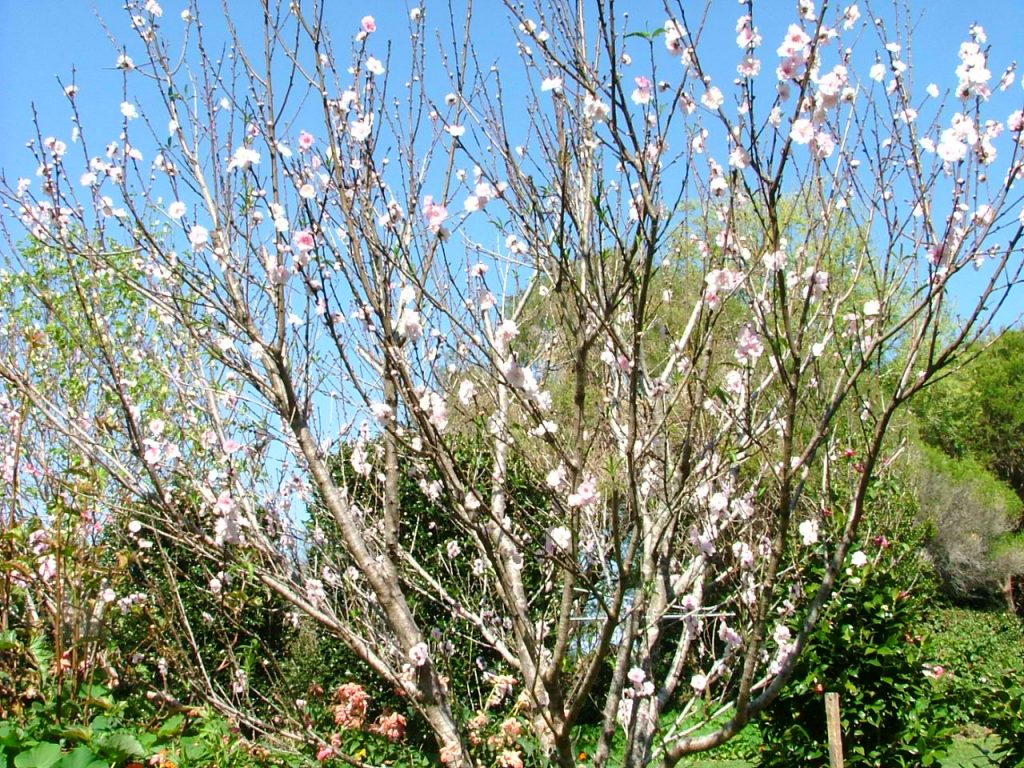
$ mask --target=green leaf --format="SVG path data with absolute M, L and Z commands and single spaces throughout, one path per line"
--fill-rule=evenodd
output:
M 0 650 L 9 650 L 17 648 L 20 646 L 16 634 L 14 630 L 8 630 L 0 633 Z
M 31 749 L 23 752 L 16 756 L 14 762 L 15 768 L 51 768 L 61 760 L 61 748 L 59 744 L 48 742 L 42 742 Z
M 22 734 L 20 729 L 12 723 L 6 722 L 0 723 L 0 746 L 9 747 L 16 747 L 22 743 Z
M 91 729 L 85 726 L 77 725 L 67 727 L 61 731 L 61 737 L 68 738 L 80 742 L 89 743 L 92 739 L 93 734 Z
M 108 731 L 115 727 L 116 723 L 113 719 L 105 715 L 98 715 L 91 721 L 91 727 L 93 731 Z
M 145 749 L 136 737 L 127 733 L 105 734 L 97 739 L 96 746 L 104 751 L 112 754 L 118 761 L 131 757 L 145 757 Z
M 59 768 L 109 768 L 109 764 L 97 757 L 93 751 L 85 745 L 81 745 L 71 752 L 63 756 L 59 764 Z
M 179 713 L 169 718 L 162 724 L 157 733 L 160 738 L 167 738 L 178 734 L 182 731 L 184 723 L 184 716 Z

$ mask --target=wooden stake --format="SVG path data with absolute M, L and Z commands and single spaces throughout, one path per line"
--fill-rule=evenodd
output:
M 829 692 L 825 694 L 825 707 L 826 711 L 830 766 L 832 768 L 844 768 L 840 716 L 839 693 Z

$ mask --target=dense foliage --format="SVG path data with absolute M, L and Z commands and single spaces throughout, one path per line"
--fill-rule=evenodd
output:
M 780 768 L 796 765 L 820 767 L 829 765 L 824 692 L 837 692 L 840 697 L 843 746 L 846 765 L 880 768 L 935 765 L 951 743 L 955 724 L 941 680 L 947 671 L 938 661 L 938 647 L 925 627 L 935 601 L 934 581 L 920 552 L 920 541 L 910 529 L 898 535 L 881 533 L 862 544 L 848 579 L 817 626 L 809 649 L 802 655 L 793 679 L 759 723 L 762 738 L 761 765 Z
M 1024 330 L 1011 329 L 992 339 L 978 351 L 977 357 L 963 370 L 926 391 L 912 407 L 921 425 L 921 437 L 955 459 L 970 458 L 987 468 L 1024 498 L 1024 397 Z
M 948 710 L 960 725 L 972 723 L 989 729 L 1001 740 L 998 752 L 999 765 L 1008 768 L 1018 768 L 1024 764 L 1024 623 L 1015 615 L 993 610 L 983 611 L 944 607 L 929 612 L 920 630 L 935 637 L 934 649 L 936 663 L 942 670 Z

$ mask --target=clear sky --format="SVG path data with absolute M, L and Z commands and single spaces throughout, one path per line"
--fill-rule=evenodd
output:
M 0 75 L 3 83 L 4 109 L 0 110 L 0 167 L 11 185 L 19 176 L 32 177 L 36 166 L 24 143 L 34 137 L 32 105 L 38 112 L 41 135 L 70 138 L 69 107 L 57 80 L 70 83 L 73 69 L 80 91 L 77 102 L 94 146 L 117 136 L 122 118 L 117 109 L 125 97 L 122 74 L 114 67 L 119 51 L 114 38 L 129 41 L 129 53 L 139 49 L 122 2 L 118 0 L 0 0 Z M 1024 0 L 910 0 L 910 14 L 916 23 L 911 56 L 903 55 L 913 68 L 915 94 L 931 81 L 946 89 L 955 83 L 956 52 L 973 21 L 985 26 L 992 52 L 989 65 L 996 79 L 1011 61 L 1024 58 Z M 408 0 L 377 0 L 371 3 L 348 0 L 326 0 L 328 25 L 340 44 L 358 29 L 360 16 L 371 11 L 377 18 L 379 30 L 372 42 L 381 47 L 392 37 L 394 55 L 401 57 L 403 40 L 407 40 Z M 495 57 L 507 86 L 522 86 L 522 69 L 510 40 L 496 31 L 509 28 L 501 0 L 475 0 L 474 28 L 481 55 Z M 711 71 L 731 78 L 736 58 L 734 24 L 742 9 L 734 0 L 714 0 L 709 28 L 713 43 L 703 47 Z M 787 23 L 795 18 L 795 0 L 758 0 L 755 19 L 765 39 L 765 48 L 773 52 Z M 618 0 L 617 9 L 630 12 L 631 26 L 641 29 L 659 27 L 665 17 L 661 0 Z M 261 17 L 260 0 L 226 0 L 242 33 L 253 32 Z M 995 112 L 1003 117 L 1024 105 L 1021 77 L 1008 92 L 993 94 L 999 101 Z M 187 0 L 163 0 L 163 28 L 180 35 L 180 14 Z M 197 0 L 210 33 L 220 29 L 221 0 Z M 447 21 L 447 2 L 420 0 L 427 10 L 427 27 L 433 29 Z M 859 1 L 859 5 L 866 18 L 869 7 L 891 23 L 892 3 Z M 704 6 L 696 0 L 681 0 L 692 14 Z M 878 48 L 876 40 L 866 40 L 865 50 Z M 134 88 L 142 91 L 148 84 L 136 81 Z
M 9 178 L 31 174 L 35 165 L 23 144 L 33 136 L 31 104 L 36 104 L 46 134 L 68 134 L 68 109 L 56 78 L 68 81 L 74 67 L 81 90 L 80 103 L 86 125 L 109 121 L 112 132 L 118 121 L 117 108 L 122 99 L 122 76 L 114 67 L 118 50 L 110 36 L 128 40 L 133 37 L 122 0 L 0 0 L 0 73 L 5 107 L 0 111 L 0 164 Z M 948 82 L 956 65 L 956 51 L 973 20 L 985 26 L 993 52 L 993 72 L 998 73 L 1010 60 L 1021 59 L 1024 66 L 1024 0 L 911 0 L 911 14 L 919 20 L 913 46 L 913 64 L 919 75 L 940 82 Z M 404 0 L 377 0 L 370 2 L 327 0 L 330 23 L 339 37 L 357 28 L 359 17 L 371 11 L 377 18 L 382 36 L 388 34 L 388 20 L 395 22 L 399 42 L 405 31 L 409 3 Z M 760 0 L 758 21 L 768 47 L 775 48 L 772 21 L 789 21 L 795 14 L 792 0 Z M 475 14 L 481 36 L 493 35 L 495 25 L 506 26 L 501 0 L 475 0 Z M 634 21 L 647 18 L 659 25 L 664 17 L 662 0 L 619 0 L 618 9 L 630 11 Z M 260 0 L 226 0 L 239 26 L 259 19 Z M 714 0 L 714 14 L 721 14 L 724 40 L 731 40 L 732 26 L 741 9 L 734 0 Z M 186 0 L 163 0 L 165 28 L 179 23 L 179 13 L 187 6 Z M 430 27 L 443 22 L 447 3 L 424 0 Z M 198 0 L 211 26 L 220 12 L 221 0 Z M 890 19 L 891 3 L 877 1 L 869 6 Z M 692 12 L 704 4 L 695 0 L 683 0 Z M 516 52 L 508 47 L 503 52 L 512 66 Z M 1012 93 L 1019 107 L 1024 91 L 1016 87 Z M 484 49 L 497 57 L 501 47 Z M 734 48 L 725 46 L 732 61 Z M 864 13 L 870 4 L 860 1 Z M 517 61 L 509 70 L 520 71 Z

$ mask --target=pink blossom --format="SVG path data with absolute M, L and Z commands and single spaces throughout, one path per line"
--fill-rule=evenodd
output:
M 156 440 L 151 438 L 147 438 L 143 440 L 144 450 L 144 454 L 143 458 L 146 463 L 152 465 L 159 463 L 162 457 L 162 451 L 160 443 Z
M 966 156 L 967 152 L 967 148 L 956 129 L 951 128 L 943 131 L 940 141 L 935 150 L 938 155 L 944 162 L 955 163 L 962 161 Z
M 986 55 L 977 42 L 969 41 L 961 44 L 958 55 L 962 63 L 955 69 L 959 80 L 957 95 L 964 99 L 975 96 L 987 99 L 991 93 L 988 84 L 992 74 L 987 67 Z
M 214 505 L 214 511 L 219 515 L 229 515 L 236 509 L 236 503 L 231 496 L 230 492 L 225 490 L 219 494 Z
M 736 359 L 741 363 L 751 363 L 757 360 L 764 352 L 764 346 L 757 334 L 752 325 L 748 323 L 743 327 L 737 340 L 737 346 L 735 352 Z
M 738 74 L 745 78 L 751 78 L 755 77 L 760 73 L 761 67 L 761 62 L 757 57 L 747 55 L 743 58 L 737 68 Z
M 726 392 L 738 396 L 742 396 L 746 390 L 746 386 L 743 374 L 735 370 L 731 370 L 726 374 L 724 387 Z
M 467 197 L 464 205 L 467 212 L 477 212 L 483 210 L 487 203 L 497 197 L 498 193 L 494 186 L 487 182 L 481 182 L 475 186 L 474 194 Z
M 426 196 L 423 200 L 423 214 L 431 231 L 435 233 L 439 233 L 445 220 L 448 218 L 448 209 L 443 205 L 435 203 L 431 196 Z
M 349 124 L 350 134 L 353 140 L 359 143 L 365 142 L 369 137 L 372 131 L 373 114 L 368 114 Z
M 783 269 L 786 265 L 787 257 L 785 251 L 781 250 L 765 253 L 762 259 L 762 263 L 766 270 L 771 271 L 775 271 Z
M 719 88 L 712 86 L 701 97 L 702 104 L 707 108 L 711 110 L 716 110 L 720 108 L 724 102 L 724 96 L 722 92 Z
M 519 334 L 519 329 L 516 322 L 510 319 L 504 319 L 498 326 L 495 332 L 495 336 L 497 343 L 500 348 L 506 348 L 509 343 Z
M 817 520 L 805 520 L 799 524 L 798 530 L 804 545 L 809 546 L 818 542 L 819 538 L 819 529 Z
M 801 118 L 794 121 L 790 133 L 790 137 L 796 144 L 808 144 L 815 136 L 815 131 L 814 126 L 811 121 L 805 118 Z
M 634 79 L 637 87 L 633 92 L 631 96 L 632 101 L 638 105 L 645 105 L 649 103 L 651 99 L 653 91 L 653 84 L 651 80 L 644 76 L 639 76 Z
M 706 286 L 704 297 L 706 302 L 712 309 L 717 306 L 722 297 L 738 287 L 742 281 L 742 274 L 728 269 L 716 269 L 709 272 L 705 279 Z
M 463 380 L 460 384 L 458 391 L 458 396 L 459 402 L 463 405 L 469 405 L 475 396 L 476 392 L 476 388 L 473 382 L 469 380 Z
M 447 404 L 442 396 L 434 392 L 429 392 L 420 399 L 419 404 L 420 408 L 428 414 L 428 420 L 439 432 L 443 432 L 447 428 L 448 420 Z
M 821 299 L 824 294 L 828 289 L 830 281 L 830 277 L 828 273 L 823 271 L 815 271 L 812 267 L 804 274 L 810 283 L 809 290 L 814 299 Z
M 439 757 L 440 762 L 444 765 L 456 762 L 459 758 L 462 752 L 461 746 L 458 742 L 446 744 L 441 750 Z
M 416 667 L 423 667 L 427 662 L 429 658 L 429 648 L 425 643 L 419 642 L 410 649 L 408 655 L 410 662 Z
M 735 648 L 741 646 L 743 642 L 741 635 L 733 629 L 724 621 L 722 621 L 719 626 L 718 634 L 720 639 L 727 643 L 730 646 Z
M 835 143 L 830 133 L 826 131 L 819 131 L 814 137 L 811 147 L 813 156 L 820 160 L 827 159 L 833 154 L 835 147 Z
M 730 153 L 728 160 L 728 166 L 742 170 L 749 166 L 750 162 L 750 157 L 746 150 L 742 147 L 736 145 Z
M 312 134 L 304 130 L 299 133 L 298 143 L 300 151 L 308 151 L 313 147 L 315 140 Z
M 597 490 L 596 481 L 592 476 L 587 476 L 580 484 L 574 493 L 569 494 L 567 501 L 568 506 L 573 507 L 592 507 L 596 505 L 600 502 L 600 495 Z
M 610 106 L 596 97 L 588 94 L 584 98 L 584 115 L 593 122 L 603 122 L 607 120 L 610 114 L 611 110 Z
M 370 404 L 370 410 L 374 417 L 379 423 L 384 424 L 391 420 L 394 412 L 392 407 L 384 403 L 376 402 Z
M 527 366 L 521 366 L 514 358 L 510 358 L 502 364 L 500 369 L 506 380 L 510 385 L 530 394 L 536 394 L 538 391 L 538 384 L 532 370 Z
M 37 570 L 40 578 L 45 582 L 50 582 L 56 577 L 57 571 L 57 561 L 55 555 L 49 554 L 40 558 Z
M 565 481 L 566 475 L 566 469 L 564 464 L 559 464 L 556 468 L 547 473 L 545 481 L 548 487 L 553 489 L 557 489 L 561 487 Z
M 312 234 L 309 230 L 302 230 L 297 232 L 293 236 L 293 244 L 296 249 L 301 252 L 305 252 L 314 249 L 316 245 L 315 240 Z
M 260 162 L 261 157 L 259 153 L 249 147 L 241 146 L 235 150 L 228 165 L 228 171 L 237 169 L 244 170 Z
M 670 18 L 663 25 L 665 41 L 665 45 L 668 51 L 674 54 L 681 54 L 685 51 L 684 39 L 687 33 L 685 27 Z
M 415 341 L 423 335 L 423 325 L 421 317 L 417 311 L 408 308 L 404 308 L 400 315 L 396 327 L 397 332 L 411 341 Z
M 844 29 L 849 30 L 853 28 L 859 19 L 861 14 L 857 5 L 856 4 L 852 4 L 844 10 L 843 17 L 843 25 Z
M 209 231 L 204 226 L 196 225 L 189 230 L 188 237 L 190 243 L 195 250 L 199 250 L 205 247 L 209 241 Z
M 777 50 L 777 54 L 782 58 L 797 59 L 802 63 L 810 53 L 810 46 L 811 38 L 805 31 L 795 24 L 790 24 L 785 37 Z
M 689 533 L 690 542 L 705 556 L 713 556 L 717 551 L 715 540 L 717 533 L 714 528 L 702 528 L 692 527 Z
M 376 32 L 377 28 L 376 22 L 374 16 L 368 15 L 361 18 L 361 28 L 364 33 L 369 34 Z
M 745 50 L 755 48 L 761 45 L 762 39 L 756 27 L 752 27 L 750 15 L 744 15 L 738 18 L 736 25 L 736 43 L 738 47 Z
M 562 525 L 548 530 L 548 537 L 551 543 L 554 548 L 563 551 L 568 552 L 571 546 L 572 540 L 572 534 L 570 530 Z

